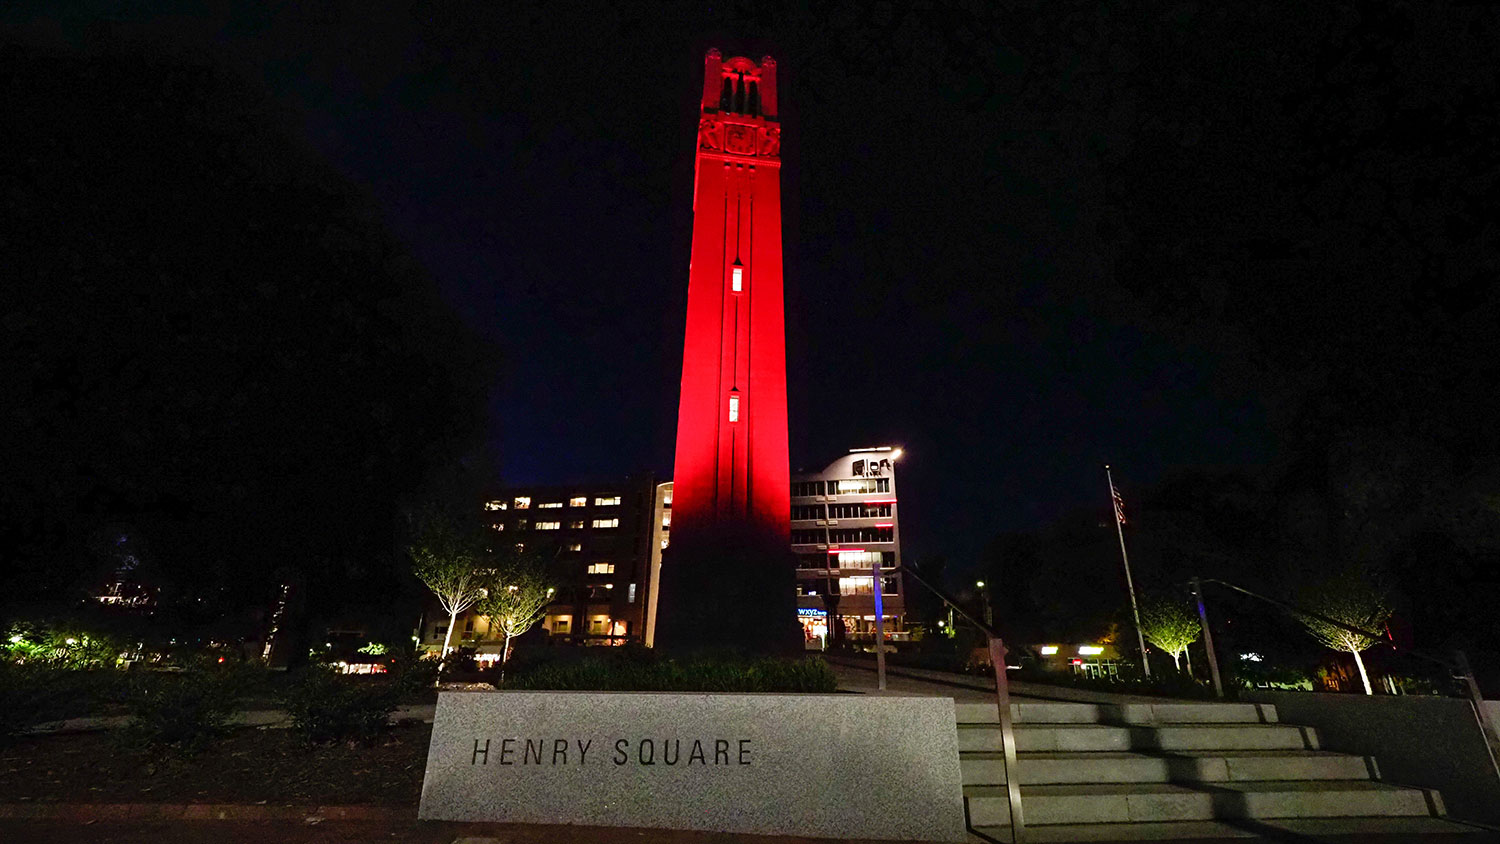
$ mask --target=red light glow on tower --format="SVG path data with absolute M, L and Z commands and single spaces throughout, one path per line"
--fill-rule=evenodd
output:
M 772 59 L 724 58 L 714 49 L 707 54 L 695 155 L 694 221 L 675 461 L 671 545 L 663 554 L 655 642 L 669 648 L 729 647 L 769 653 L 801 651 L 803 635 L 795 613 L 795 561 L 790 551 L 790 502 L 780 194 L 780 131 L 777 119 L 776 65 Z
M 757 64 L 745 58 L 722 59 L 717 49 L 707 53 L 697 141 L 693 235 L 674 475 L 674 541 L 718 525 L 751 527 L 778 540 L 783 548 L 788 540 L 790 500 L 779 175 L 780 168 L 775 63 L 769 56 Z

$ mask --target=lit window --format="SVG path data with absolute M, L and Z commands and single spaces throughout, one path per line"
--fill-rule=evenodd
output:
M 628 603 L 634 603 L 636 596 L 636 584 L 631 582 L 628 586 Z
M 668 537 L 665 537 L 660 540 L 660 545 L 661 549 L 666 549 L 669 545 L 669 541 L 670 541 Z
M 548 508 L 560 508 L 563 506 L 562 502 L 544 502 L 537 505 L 539 509 Z
M 868 568 L 876 563 L 883 562 L 883 553 L 878 551 L 839 551 L 837 555 L 838 564 L 841 568 L 848 567 L 861 567 Z
M 504 531 L 506 526 L 502 523 L 496 523 L 490 526 L 497 531 Z
M 664 512 L 662 519 L 662 525 L 664 529 L 670 526 L 672 521 L 672 514 L 669 512 Z
M 525 530 L 528 525 L 528 520 L 525 518 L 519 518 L 516 522 L 516 526 L 517 530 Z
M 588 565 L 587 570 L 587 574 L 612 574 L 615 570 L 615 564 L 608 562 L 596 562 Z
M 609 518 L 607 519 L 594 519 L 592 522 L 592 528 L 617 528 L 619 525 L 619 518 Z
M 1078 651 L 1079 655 L 1098 655 L 1103 653 L 1103 647 L 1097 646 L 1083 645 L 1085 646 L 1079 646 Z
M 531 499 L 529 496 L 522 496 L 514 498 L 514 507 L 517 509 L 526 509 L 530 507 Z
M 596 497 L 594 501 L 594 506 L 617 506 L 621 504 L 621 496 L 616 495 L 612 496 L 606 496 Z
M 557 530 L 561 528 L 561 523 L 556 521 L 539 521 L 535 523 L 534 529 L 539 530 Z
M 1055 655 L 1059 652 L 1059 647 L 1055 645 L 1045 645 L 1040 648 L 1040 653 L 1043 655 Z
M 569 503 L 569 507 L 582 507 L 587 505 L 587 496 L 578 496 L 570 498 Z
M 734 267 L 732 271 L 732 291 L 736 293 L 742 292 L 743 278 L 743 269 L 740 267 Z
M 606 633 L 609 620 L 609 616 L 593 616 L 590 620 L 590 634 L 598 635 L 602 635 Z
M 731 394 L 729 401 L 729 422 L 737 422 L 739 419 L 740 402 L 738 394 Z
M 581 543 L 574 542 L 572 543 L 568 543 L 564 546 L 564 550 L 571 552 L 580 552 L 582 547 Z
M 493 500 L 485 502 L 484 509 L 488 511 L 502 510 L 506 510 L 508 506 L 506 501 Z
M 869 576 L 862 577 L 839 577 L 840 595 L 868 595 L 873 594 L 873 578 Z
M 585 525 L 585 521 L 581 519 L 569 521 L 569 529 L 583 529 Z
M 557 635 L 564 635 L 570 632 L 571 615 L 557 615 L 549 618 L 547 624 L 543 627 L 549 627 L 552 634 Z

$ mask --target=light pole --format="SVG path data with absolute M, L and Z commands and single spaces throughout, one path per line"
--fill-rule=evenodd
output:
M 993 610 L 990 599 L 989 590 L 984 580 L 978 580 L 976 585 L 980 591 L 984 621 L 987 626 L 993 627 Z

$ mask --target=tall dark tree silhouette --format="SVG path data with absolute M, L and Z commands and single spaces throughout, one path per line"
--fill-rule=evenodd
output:
M 385 229 L 370 200 L 298 141 L 292 116 L 278 111 L 258 88 L 210 59 L 144 47 L 56 50 L 11 45 L 0 53 L 0 73 L 9 114 L 0 211 L 0 260 L 10 277 L 0 288 L 0 429 L 7 453 L 0 495 L 0 593 L 9 604 L 70 600 L 95 561 L 88 541 L 103 524 L 148 544 L 167 597 L 226 611 L 271 605 L 281 582 L 295 578 L 319 612 L 331 612 L 342 602 L 387 602 L 404 591 L 396 530 L 398 508 L 436 468 L 464 454 L 481 432 L 492 356 L 441 303 L 428 276 Z

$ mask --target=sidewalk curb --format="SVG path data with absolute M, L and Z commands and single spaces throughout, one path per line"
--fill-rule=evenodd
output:
M 415 820 L 416 806 L 361 805 L 287 806 L 232 804 L 135 803 L 97 804 L 0 803 L 0 820 L 55 820 L 88 823 L 103 821 L 150 820 L 219 820 L 242 821 L 295 820 L 313 823 L 329 820 L 364 821 L 396 821 Z

